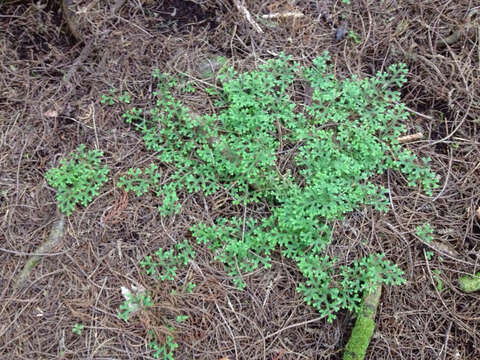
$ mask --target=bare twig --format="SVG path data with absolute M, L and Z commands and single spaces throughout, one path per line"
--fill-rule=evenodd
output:
M 247 8 L 245 7 L 244 3 L 240 3 L 240 1 L 238 0 L 234 0 L 234 2 L 237 8 L 243 15 L 246 19 L 258 33 L 263 33 L 263 31 L 257 23 L 255 22 Z
M 226 328 L 228 331 L 232 339 L 234 347 L 235 354 L 235 358 L 239 359 L 238 358 L 238 353 L 236 341 L 235 337 L 229 323 L 224 316 L 216 300 L 215 303 L 215 304 L 218 311 L 220 315 L 224 321 Z
M 445 337 L 445 341 L 443 346 L 442 351 L 441 353 L 443 354 L 442 359 L 443 360 L 447 359 L 446 358 L 448 345 L 449 337 L 449 336 L 453 322 L 451 321 L 450 320 L 449 326 L 446 332 Z
M 408 107 L 406 107 L 407 110 L 411 112 L 420 117 L 424 118 L 428 120 L 434 120 L 434 118 L 430 116 L 423 114 L 412 109 Z
M 286 18 L 291 17 L 295 18 L 299 18 L 304 16 L 303 12 L 295 11 L 293 12 L 275 13 L 270 14 L 266 14 L 262 15 L 262 18 L 265 19 Z
M 321 316 L 310 320 L 297 323 L 290 325 L 279 330 L 273 333 L 266 336 L 265 335 L 265 340 L 275 336 L 289 329 L 305 325 L 315 322 L 317 322 L 325 318 L 325 316 Z

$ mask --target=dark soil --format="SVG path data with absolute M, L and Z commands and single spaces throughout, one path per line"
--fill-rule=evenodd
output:
M 170 218 L 159 217 L 155 196 L 127 197 L 115 182 L 129 167 L 147 165 L 154 156 L 144 148 L 140 136 L 121 120 L 122 106 L 107 107 L 99 101 L 111 88 L 129 92 L 138 104 L 148 103 L 154 67 L 173 74 L 181 72 L 199 80 L 199 63 L 213 55 L 225 55 L 240 69 L 250 69 L 282 51 L 304 64 L 328 49 L 338 77 L 371 75 L 394 63 L 405 62 L 410 70 L 402 98 L 413 112 L 407 123 L 408 134 L 422 132 L 425 138 L 406 145 L 422 157 L 431 157 L 434 170 L 441 176 L 441 187 L 430 198 L 407 186 L 404 178 L 393 172 L 381 179 L 390 190 L 392 209 L 386 216 L 365 208 L 335 225 L 338 250 L 353 257 L 380 251 L 406 271 L 407 285 L 384 288 L 377 315 L 377 326 L 366 359 L 480 359 L 480 293 L 463 294 L 456 283 L 459 276 L 480 271 L 480 218 L 475 214 L 480 205 L 480 8 L 474 0 L 367 1 L 351 0 L 350 6 L 336 0 L 248 1 L 243 3 L 263 31 L 259 33 L 232 1 L 219 0 L 133 0 L 119 1 L 71 0 L 78 38 L 65 19 L 60 1 L 2 1 L 0 7 L 0 359 L 151 359 L 146 338 L 150 329 L 163 338 L 175 324 L 176 359 L 340 359 L 354 322 L 352 314 L 342 312 L 332 324 L 318 318 L 315 310 L 305 305 L 295 289 L 300 277 L 294 265 L 277 254 L 272 269 L 249 274 L 245 291 L 236 290 L 220 264 L 214 262 L 212 254 L 197 245 L 195 263 L 180 273 L 179 278 L 197 283 L 193 294 L 171 293 L 172 286 L 151 281 L 138 265 L 143 256 L 190 236 L 189 227 L 199 221 L 243 210 L 219 205 L 223 198 L 206 199 L 184 194 L 182 213 Z M 68 218 L 61 243 L 43 255 L 22 287 L 13 286 L 29 256 L 46 240 L 57 215 L 55 192 L 45 181 L 45 172 L 81 143 L 104 150 L 111 179 L 97 199 Z M 120 287 L 134 284 L 150 288 L 156 307 L 133 316 L 127 324 L 116 316 L 122 300 Z M 415 227 L 428 222 L 435 228 L 435 244 L 426 247 L 415 235 Z M 305 16 L 263 20 L 255 15 L 300 10 Z M 206 99 L 186 99 L 198 111 L 210 111 Z M 335 40 L 341 26 L 359 36 L 357 44 L 348 35 Z M 76 322 L 86 326 L 79 337 L 70 331 Z M 178 313 L 191 316 L 179 326 L 173 320 Z M 458 38 L 445 46 L 445 40 L 457 31 Z M 444 288 L 436 288 L 439 278 Z M 435 253 L 430 260 L 427 251 Z

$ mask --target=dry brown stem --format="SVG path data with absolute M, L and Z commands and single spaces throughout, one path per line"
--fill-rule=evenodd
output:
M 270 14 L 266 14 L 262 15 L 262 18 L 265 19 L 286 18 L 292 17 L 295 18 L 299 18 L 304 16 L 305 15 L 301 12 L 297 11 L 294 12 L 274 13 Z
M 424 136 L 423 133 L 417 133 L 413 134 L 407 135 L 397 138 L 396 140 L 400 143 L 407 143 L 418 140 L 423 139 Z

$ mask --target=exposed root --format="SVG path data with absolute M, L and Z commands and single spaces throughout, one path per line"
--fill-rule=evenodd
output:
M 23 269 L 16 279 L 14 285 L 14 289 L 19 289 L 25 282 L 30 275 L 31 271 L 40 260 L 42 256 L 46 253 L 50 252 L 59 242 L 63 236 L 64 230 L 65 217 L 62 213 L 59 218 L 59 219 L 55 221 L 50 232 L 48 239 L 43 243 L 40 246 L 30 258 L 25 265 Z

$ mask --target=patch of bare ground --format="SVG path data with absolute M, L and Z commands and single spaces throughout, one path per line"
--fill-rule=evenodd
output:
M 396 62 L 407 62 L 410 72 L 402 95 L 413 112 L 407 125 L 409 134 L 423 132 L 424 138 L 404 145 L 432 159 L 433 168 L 441 176 L 441 186 L 431 199 L 406 186 L 406 181 L 396 173 L 377 179 L 388 186 L 392 210 L 386 215 L 361 209 L 336 225 L 334 254 L 347 260 L 379 250 L 406 271 L 407 285 L 384 289 L 377 315 L 377 328 L 367 354 L 367 359 L 480 359 L 480 293 L 463 294 L 456 283 L 459 275 L 476 272 L 480 266 L 480 219 L 474 215 L 480 204 L 480 7 L 472 0 L 369 1 L 352 0 L 350 6 L 338 1 L 234 1 L 216 0 L 176 1 L 128 0 L 107 2 L 91 0 L 52 1 L 35 1 L 3 1 L 0 5 L 0 305 L 0 358 L 10 359 L 151 359 L 146 333 L 151 330 L 161 338 L 171 333 L 179 344 L 176 359 L 340 359 L 353 324 L 353 315 L 342 312 L 332 324 L 318 318 L 314 310 L 305 305 L 295 288 L 300 276 L 294 265 L 277 254 L 272 269 L 258 271 L 246 277 L 247 289 L 236 291 L 226 273 L 209 252 L 197 246 L 195 262 L 179 274 L 177 288 L 189 281 L 197 283 L 193 293 L 173 292 L 174 287 L 150 280 L 139 267 L 139 260 L 155 250 L 191 236 L 188 229 L 196 222 L 245 210 L 221 205 L 222 195 L 209 199 L 183 194 L 181 214 L 161 219 L 157 210 L 160 201 L 153 196 L 126 197 L 115 182 L 130 167 L 149 163 L 154 155 L 146 151 L 139 135 L 121 120 L 121 107 L 106 108 L 99 100 L 110 88 L 129 92 L 139 105 L 150 102 L 153 68 L 172 73 L 183 72 L 199 79 L 198 62 L 211 54 L 227 56 L 238 68 L 251 68 L 283 51 L 304 64 L 328 48 L 338 77 L 371 75 Z M 55 192 L 44 181 L 45 172 L 81 143 L 104 151 L 112 178 L 95 201 L 66 219 L 62 240 L 43 254 L 21 287 L 13 287 L 27 260 L 48 237 L 56 218 Z M 137 314 L 127 323 L 117 318 L 118 307 L 123 301 L 119 286 L 141 285 L 151 290 L 156 307 Z M 435 244 L 423 244 L 415 234 L 415 228 L 428 222 L 435 228 Z M 186 98 L 199 111 L 211 111 L 205 98 Z M 81 336 L 71 333 L 75 322 L 85 326 Z M 174 323 L 178 313 L 191 316 L 181 325 Z M 261 18 L 287 12 L 303 15 Z M 173 335 L 167 326 L 176 326 Z

